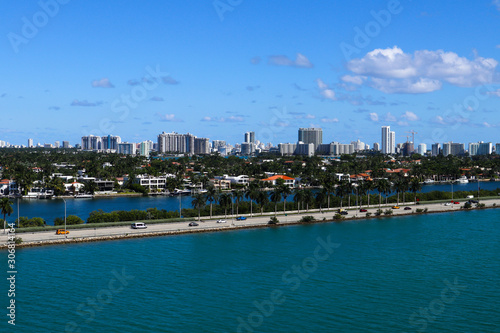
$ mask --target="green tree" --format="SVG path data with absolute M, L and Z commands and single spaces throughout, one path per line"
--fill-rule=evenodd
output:
M 10 199 L 4 197 L 0 199 L 0 211 L 3 216 L 4 234 L 6 231 L 6 216 L 10 216 L 13 212 L 13 207 L 12 209 L 13 202 L 9 200 Z
M 84 222 L 81 218 L 75 215 L 68 215 L 66 218 L 66 225 L 72 225 L 83 224 Z M 64 225 L 64 217 L 57 217 L 56 219 L 55 217 L 54 224 L 55 226 Z
M 193 208 L 197 209 L 198 211 L 198 219 L 200 222 L 201 218 L 201 210 L 206 204 L 206 198 L 204 194 L 200 193 L 196 193 L 193 197 L 192 204 Z
M 269 202 L 269 200 L 268 193 L 265 191 L 259 191 L 259 193 L 256 199 L 257 202 L 260 206 L 261 211 L 261 215 L 263 215 L 264 206 Z
M 422 189 L 422 185 L 419 179 L 417 178 L 413 178 L 410 183 L 409 188 L 412 193 L 414 193 L 414 197 L 415 199 L 414 201 L 416 204 L 417 200 L 417 192 L 418 192 Z
M 205 190 L 207 190 L 206 195 L 207 201 L 211 202 L 210 203 L 210 218 L 212 218 L 212 208 L 214 200 L 216 203 L 218 199 L 218 193 L 214 186 L 210 186 Z

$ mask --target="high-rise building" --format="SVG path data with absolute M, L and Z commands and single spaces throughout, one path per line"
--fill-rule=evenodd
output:
M 108 136 L 104 136 L 101 138 L 102 144 L 102 149 L 105 150 L 118 150 L 118 144 L 121 143 L 121 139 L 119 136 L 115 136 L 109 135 Z
M 380 144 L 376 142 L 376 143 L 373 144 L 373 150 L 376 151 L 380 151 Z
M 488 155 L 492 154 L 493 150 L 493 146 L 491 142 L 486 143 L 482 142 L 479 145 L 478 151 L 478 155 Z
M 255 132 L 251 131 L 252 132 L 246 132 L 244 136 L 244 142 L 247 143 L 255 143 Z
M 118 143 L 118 152 L 119 154 L 130 155 L 135 155 L 136 151 L 136 147 L 135 143 L 122 142 L 124 143 Z
M 500 143 L 496 143 L 495 147 L 495 151 L 497 155 L 500 155 Z
M 139 149 L 141 157 L 142 156 L 149 157 L 150 152 L 153 148 L 153 143 L 151 140 L 147 140 L 140 143 Z
M 245 142 L 241 144 L 241 154 L 246 156 L 254 154 L 255 152 L 256 145 L 254 143 L 250 142 Z
M 474 156 L 478 154 L 479 147 L 479 143 L 469 143 L 468 146 L 468 152 L 470 156 Z
M 174 132 L 168 133 L 163 132 L 162 134 L 158 135 L 158 151 L 161 153 L 177 153 L 200 154 L 210 154 L 210 147 L 209 140 L 205 138 L 198 138 L 191 134 L 179 134 Z
M 443 143 L 443 155 L 446 156 L 450 155 L 457 156 L 463 155 L 465 152 L 464 144 L 462 143 L 457 143 L 449 142 L 447 143 Z
M 63 146 L 61 147 L 66 148 L 70 148 L 70 144 L 69 141 L 63 141 Z
M 418 154 L 423 155 L 425 155 L 427 151 L 427 145 L 423 143 L 421 143 L 420 145 L 419 143 L 418 150 Z
M 403 144 L 402 151 L 403 155 L 405 156 L 409 156 L 414 153 L 414 146 L 413 142 L 406 142 Z
M 92 135 L 88 135 L 90 136 L 85 136 L 80 140 L 82 140 L 81 149 L 84 150 L 101 150 L 102 148 L 102 141 L 101 137 Z
M 297 144 L 291 143 L 281 143 L 278 145 L 279 153 L 282 155 L 291 155 L 295 154 L 295 149 L 296 151 Z
M 60 148 L 60 141 L 55 141 L 54 148 Z
M 381 149 L 383 154 L 395 154 L 396 152 L 396 138 L 395 133 L 394 131 L 390 131 L 390 126 L 382 126 L 382 145 Z
M 32 148 L 33 146 L 33 139 L 29 138 L 31 139 L 28 139 L 28 148 Z
M 438 143 L 434 143 L 433 145 L 432 143 L 432 148 L 431 155 L 434 156 L 438 156 L 440 152 L 440 144 Z
M 298 132 L 298 141 L 306 144 L 313 143 L 315 148 L 316 149 L 321 143 L 322 145 L 322 135 L 323 133 L 321 128 L 300 128 Z

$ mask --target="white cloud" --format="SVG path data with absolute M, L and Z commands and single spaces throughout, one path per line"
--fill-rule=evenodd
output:
M 163 122 L 182 122 L 183 120 L 176 118 L 175 114 L 162 114 L 158 113 L 155 115 L 159 116 L 160 119 L 159 120 Z
M 414 113 L 410 111 L 406 111 L 402 116 L 402 118 L 407 120 L 410 121 L 418 121 L 419 119 L 419 117 Z
M 110 82 L 108 78 L 102 78 L 104 79 L 96 80 L 92 81 L 91 83 L 92 87 L 97 88 L 95 87 L 108 88 L 114 88 L 114 85 Z
M 500 89 L 498 89 L 494 91 L 487 92 L 488 95 L 492 95 L 495 96 L 500 97 Z
M 445 122 L 443 117 L 441 116 L 436 116 L 433 121 L 439 124 L 443 125 L 447 125 L 447 123 Z
M 485 58 L 477 56 L 471 60 L 459 56 L 453 52 L 421 50 L 416 51 L 412 54 L 403 52 L 398 46 L 392 48 L 382 49 L 376 49 L 366 54 L 363 58 L 351 60 L 347 65 L 348 69 L 359 76 L 366 76 L 367 78 L 364 82 L 383 92 L 390 93 L 425 93 L 441 89 L 443 82 L 462 87 L 469 87 L 493 82 L 498 62 L 492 58 Z
M 318 88 L 320 89 L 320 93 L 324 98 L 332 100 L 336 100 L 335 92 L 331 89 L 330 90 L 329 86 L 320 79 L 319 78 L 315 81 L 317 81 Z
M 494 126 L 492 125 L 487 122 L 483 122 L 482 126 L 483 125 L 485 127 L 490 128 Z
M 74 106 L 92 107 L 100 106 L 98 105 L 104 104 L 100 101 L 96 102 L 89 102 L 86 100 L 78 100 L 76 99 L 69 105 Z
M 396 123 L 400 126 L 409 126 L 408 122 L 404 121 L 399 121 Z
M 389 122 L 393 122 L 397 121 L 397 118 L 389 112 L 385 115 L 385 121 Z
M 308 114 L 304 117 L 307 119 L 315 119 L 316 117 L 317 116 L 310 114 Z
M 493 6 L 494 5 L 498 8 L 496 9 L 500 11 L 500 0 L 493 0 L 492 4 L 493 2 Z
M 337 123 L 339 122 L 338 118 L 325 118 L 327 117 L 321 119 L 322 124 L 323 123 Z
M 214 117 L 206 116 L 202 118 L 201 121 L 208 122 L 242 122 L 244 121 L 244 117 L 240 116 L 220 117 Z
M 350 75 L 346 75 L 341 78 L 342 81 L 353 84 L 360 85 L 362 84 L 365 78 L 364 76 L 359 76 L 355 75 L 355 76 Z
M 370 116 L 370 120 L 374 122 L 378 122 L 379 121 L 379 117 L 377 113 L 370 113 L 369 116 Z
M 307 59 L 307 57 L 299 53 L 298 53 L 295 60 L 292 60 L 286 56 L 283 55 L 269 56 L 268 63 L 272 65 L 281 66 L 286 66 L 302 68 L 310 68 L 314 67 L 312 63 Z

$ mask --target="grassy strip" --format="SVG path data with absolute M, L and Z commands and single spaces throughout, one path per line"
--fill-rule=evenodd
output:
M 191 221 L 193 220 L 189 218 L 176 218 L 172 219 L 146 220 L 131 221 L 117 222 L 93 223 L 88 223 L 76 225 L 67 225 L 66 230 L 86 229 L 99 228 L 119 226 L 129 226 L 133 223 L 138 222 L 142 222 L 147 224 L 168 223 Z M 36 232 L 43 231 L 54 231 L 58 229 L 64 229 L 64 226 L 55 226 L 47 225 L 43 227 L 16 228 L 16 233 Z

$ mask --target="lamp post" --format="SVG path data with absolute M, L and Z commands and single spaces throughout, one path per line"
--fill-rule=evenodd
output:
M 234 199 L 234 192 L 231 192 L 231 220 L 232 221 L 231 224 L 234 225 L 234 207 L 233 203 Z
M 67 213 L 66 206 L 66 201 L 63 197 L 62 199 L 64 202 L 65 209 L 64 224 L 65 236 L 66 234 L 66 218 L 67 220 L 66 215 L 66 211 Z

